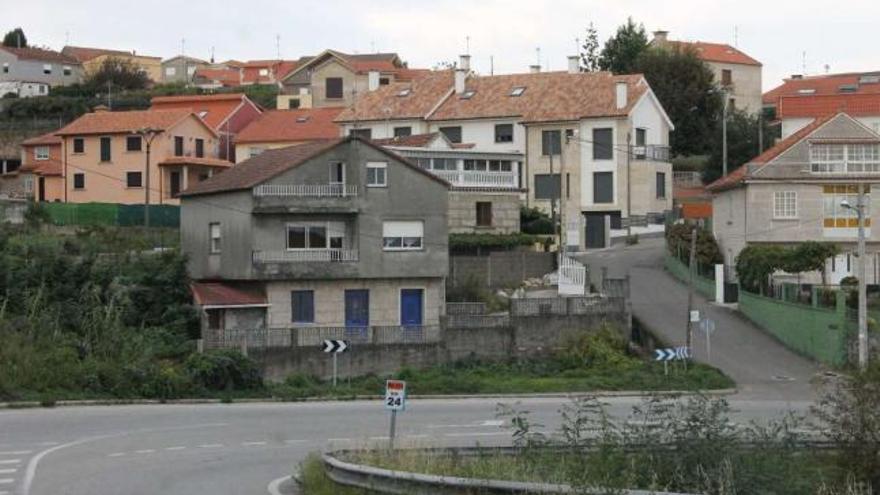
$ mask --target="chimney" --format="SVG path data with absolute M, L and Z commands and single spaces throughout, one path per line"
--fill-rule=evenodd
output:
M 467 71 L 460 68 L 455 70 L 454 79 L 454 89 L 456 94 L 462 94 L 465 90 L 465 84 L 467 75 Z
M 622 109 L 627 106 L 628 92 L 628 87 L 627 82 L 623 81 L 616 81 L 616 109 Z
M 470 60 L 471 56 L 467 54 L 463 54 L 465 55 L 460 55 L 459 64 L 459 68 L 465 71 L 470 71 Z
M 380 82 L 380 75 L 379 71 L 372 70 L 368 72 L 368 91 L 374 91 L 379 88 Z
M 659 44 L 663 44 L 667 42 L 668 38 L 668 31 L 663 30 L 653 31 L 653 42 Z
M 539 64 L 529 65 L 530 71 L 530 73 L 537 73 L 541 72 L 541 67 Z
M 790 78 L 790 79 L 795 80 L 799 80 L 803 79 L 803 75 L 801 74 L 792 74 Z
M 104 113 L 109 111 L 109 107 L 105 105 L 98 105 L 93 108 L 93 112 L 96 113 Z
M 580 72 L 580 60 L 578 55 L 568 56 L 568 72 L 571 74 L 575 74 Z

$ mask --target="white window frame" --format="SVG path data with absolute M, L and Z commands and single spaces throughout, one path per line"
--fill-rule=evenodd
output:
M 779 220 L 789 220 L 798 218 L 798 198 L 797 191 L 786 190 L 784 191 L 774 191 L 773 208 L 773 218 Z
M 344 186 L 346 183 L 346 171 L 345 162 L 341 161 L 333 161 L 329 163 L 329 172 L 328 183 L 331 185 Z M 342 173 L 341 182 L 337 180 L 337 176 L 336 172 L 341 168 Z
M 176 67 L 170 66 L 172 67 L 166 67 L 165 70 L 165 75 L 168 76 L 176 76 Z
M 384 188 L 388 186 L 387 167 L 387 162 L 367 162 L 366 166 L 367 170 L 367 187 L 378 188 Z M 371 172 L 373 172 L 373 177 L 371 177 Z M 382 174 L 379 174 L 380 170 Z M 378 180 L 381 176 L 381 180 Z
M 285 225 L 285 246 L 287 251 L 335 250 L 346 249 L 346 229 L 345 222 L 331 221 L 325 222 L 290 222 Z M 304 229 L 306 246 L 301 248 L 297 247 L 290 247 L 289 240 L 289 229 L 298 227 Z M 313 246 L 309 245 L 309 229 L 316 227 L 323 228 L 325 233 L 325 242 L 324 246 Z M 341 238 L 341 245 L 338 247 L 332 247 L 332 239 Z
M 62 74 L 65 76 L 71 76 L 72 74 L 72 70 L 71 66 L 64 65 L 62 69 Z
M 209 254 L 220 254 L 222 251 L 222 237 L 221 222 L 210 222 L 209 225 Z
M 251 146 L 249 148 L 249 158 L 253 158 L 261 154 L 267 150 L 263 147 L 259 147 Z
M 261 68 L 263 69 L 259 69 L 259 76 L 263 76 L 264 77 L 269 75 L 269 70 L 265 68 Z
M 383 236 L 382 243 L 384 251 L 419 251 L 424 250 L 425 241 L 424 238 L 424 220 L 391 220 L 389 221 L 383 221 Z M 398 245 L 389 245 L 389 241 L 392 244 Z M 399 243 L 394 241 L 399 239 Z M 415 238 L 419 241 L 414 242 Z
M 47 75 L 51 75 L 52 73 L 52 64 L 43 64 L 43 69 L 42 67 L 43 74 Z
M 49 160 L 50 156 L 50 150 L 49 146 L 36 146 L 34 149 L 34 159 L 38 161 L 42 161 Z
M 880 145 L 871 143 L 859 144 L 842 144 L 832 143 L 830 144 L 813 144 L 810 148 L 810 172 L 817 174 L 840 173 L 880 173 Z
M 28 177 L 24 179 L 24 184 L 25 192 L 28 194 L 32 194 L 34 191 L 34 181 L 32 177 Z

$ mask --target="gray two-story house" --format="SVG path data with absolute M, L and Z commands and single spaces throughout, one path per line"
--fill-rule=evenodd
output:
M 364 335 L 369 329 L 386 328 L 420 329 L 438 326 L 445 299 L 444 281 L 448 267 L 448 183 L 389 151 L 354 136 L 266 151 L 181 193 L 181 247 L 188 257 L 195 301 L 202 310 L 204 335 L 216 330 L 251 328 L 290 329 L 290 336 L 313 327 L 345 328 L 347 332 Z
M 82 66 L 76 59 L 55 51 L 38 48 L 27 47 L 23 48 L 5 47 L 0 47 L 0 87 L 4 88 L 4 93 L 11 92 L 23 97 L 45 95 L 50 87 L 67 85 L 81 82 L 83 75 Z

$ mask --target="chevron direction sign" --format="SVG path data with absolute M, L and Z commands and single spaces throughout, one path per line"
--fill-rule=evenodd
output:
M 691 357 L 690 348 L 683 346 L 679 346 L 681 347 L 657 349 L 655 351 L 655 361 L 665 361 L 689 359 Z
M 344 340 L 324 340 L 321 347 L 322 351 L 326 353 L 340 353 L 345 352 L 349 349 L 350 345 L 348 341 Z

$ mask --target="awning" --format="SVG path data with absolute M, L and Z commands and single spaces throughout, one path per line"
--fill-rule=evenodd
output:
M 265 307 L 269 306 L 262 284 L 239 282 L 193 282 L 190 287 L 196 304 L 204 308 L 237 307 Z

